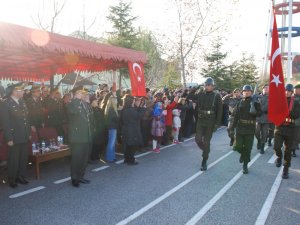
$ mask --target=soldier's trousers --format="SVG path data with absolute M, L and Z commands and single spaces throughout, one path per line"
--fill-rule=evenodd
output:
M 255 135 L 258 141 L 259 139 L 260 141 L 260 142 L 264 144 L 265 143 L 267 142 L 269 127 L 269 123 L 256 123 L 256 126 Z
M 27 168 L 28 158 L 28 143 L 24 143 L 20 144 L 14 144 L 14 146 L 8 147 L 8 178 L 9 182 L 15 182 L 16 178 L 20 177 L 21 176 L 25 177 Z
M 212 137 L 213 131 L 214 128 L 209 126 L 205 126 L 197 125 L 197 127 L 195 139 L 196 143 L 201 150 L 203 151 L 202 156 L 204 160 L 207 160 L 209 155 L 210 149 L 210 142 Z
M 292 150 L 297 149 L 298 149 L 298 146 L 300 142 L 300 126 L 295 126 L 294 130 L 294 134 L 293 143 Z
M 89 156 L 91 151 L 91 146 L 93 146 L 89 143 L 72 143 L 70 144 L 71 150 L 71 179 L 74 180 L 79 180 L 83 178 L 85 173 L 86 168 L 88 163 Z
M 228 122 L 227 130 L 229 138 L 234 138 L 235 136 L 234 129 L 232 129 L 232 125 L 234 121 L 233 122 L 234 118 L 231 116 L 230 115 Z
M 246 134 L 244 135 L 240 134 L 236 134 L 236 141 L 235 143 L 234 150 L 238 151 L 241 155 L 242 159 L 243 159 L 244 163 L 246 163 L 250 162 L 251 158 L 250 160 L 251 152 L 254 140 L 254 135 L 252 134 Z
M 293 142 L 293 135 L 289 136 L 280 134 L 280 132 L 279 131 L 275 131 L 274 142 L 274 149 L 277 157 L 281 160 L 282 160 L 283 156 L 282 150 L 281 149 L 284 143 L 284 161 L 283 165 L 289 167 L 291 163 L 291 153 Z
M 273 139 L 274 137 L 274 133 L 275 125 L 273 123 L 269 123 L 268 136 L 268 138 Z

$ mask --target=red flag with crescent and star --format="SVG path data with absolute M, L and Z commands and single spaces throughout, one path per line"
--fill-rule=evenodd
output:
M 144 75 L 144 67 L 142 63 L 133 62 L 129 61 L 128 64 L 129 73 L 130 77 L 131 85 L 131 90 L 132 96 L 146 96 L 145 80 Z
M 268 119 L 276 125 L 278 126 L 281 125 L 289 114 L 289 112 L 285 90 L 284 79 L 282 67 L 281 54 L 281 50 L 279 46 L 278 32 L 277 28 L 276 17 L 274 13 L 274 18 L 272 34 L 272 45 L 270 61 L 270 73 L 269 92 L 268 115 Z

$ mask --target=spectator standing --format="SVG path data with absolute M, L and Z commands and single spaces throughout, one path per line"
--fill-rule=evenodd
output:
M 163 103 L 159 101 L 154 106 L 153 112 L 152 113 L 152 117 L 151 134 L 153 139 L 152 142 L 152 147 L 153 147 L 152 151 L 156 153 L 159 153 L 160 151 L 160 146 L 165 130 L 165 116 L 163 113 Z
M 180 115 L 181 113 L 179 109 L 175 109 L 172 111 L 173 117 L 173 126 L 172 130 L 173 142 L 175 144 L 179 144 L 179 134 L 181 127 L 181 122 Z

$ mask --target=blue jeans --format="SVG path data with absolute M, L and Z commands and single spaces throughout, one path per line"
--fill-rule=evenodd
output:
M 106 149 L 106 159 L 107 161 L 111 161 L 111 162 L 115 160 L 116 159 L 115 154 L 115 149 L 117 133 L 117 129 L 109 129 L 108 134 L 109 134 L 108 137 L 108 143 Z

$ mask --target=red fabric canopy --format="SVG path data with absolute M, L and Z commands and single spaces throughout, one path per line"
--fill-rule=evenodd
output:
M 57 74 L 63 74 L 71 72 L 75 70 L 96 72 L 94 71 L 114 70 L 120 68 L 126 68 L 128 61 L 133 61 L 142 63 L 146 63 L 146 54 L 143 52 L 102 44 L 65 36 L 44 31 L 6 23 L 0 22 L 0 78 L 18 80 L 42 81 L 49 80 L 52 75 Z

